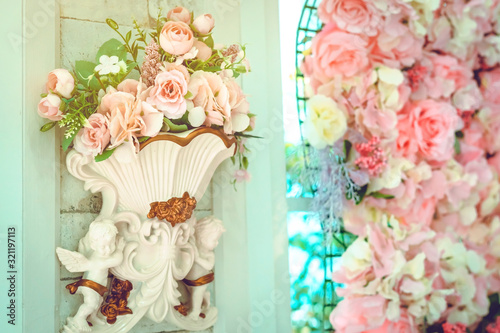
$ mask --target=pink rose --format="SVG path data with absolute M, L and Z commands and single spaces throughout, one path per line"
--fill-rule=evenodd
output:
M 179 6 L 175 8 L 170 10 L 167 14 L 167 19 L 171 21 L 178 21 L 183 22 L 187 24 L 189 24 L 191 19 L 191 15 L 188 9 L 185 8 L 181 6 Z
M 164 66 L 167 71 L 177 70 L 181 72 L 186 80 L 187 83 L 189 83 L 190 79 L 190 75 L 187 69 L 184 65 L 177 65 L 174 63 L 170 63 L 166 62 L 165 61 Z
M 48 74 L 48 80 L 46 86 L 47 92 L 57 93 L 66 98 L 70 98 L 74 89 L 75 85 L 74 77 L 72 75 L 68 70 L 64 69 L 55 69 Z
M 203 61 L 207 61 L 212 55 L 212 49 L 209 47 L 204 43 L 200 41 L 196 40 L 194 43 L 194 46 L 198 51 L 196 58 L 201 60 Z
M 484 99 L 488 102 L 496 104 L 500 104 L 500 93 L 499 95 L 500 87 L 500 68 L 497 68 L 491 71 L 486 71 L 481 73 L 481 92 L 483 93 Z
M 183 74 L 177 70 L 172 70 L 170 71 L 165 71 L 158 74 L 156 78 L 154 87 L 152 88 L 146 101 L 150 104 L 156 106 L 157 109 L 163 112 L 166 117 L 170 119 L 178 119 L 182 117 L 186 111 L 186 101 L 184 97 L 187 93 L 188 89 L 188 85 Z
M 215 125 L 222 126 L 224 122 L 224 118 L 231 118 L 231 107 L 229 103 L 229 92 L 221 77 L 214 73 L 199 71 L 192 74 L 188 89 L 192 94 L 191 100 L 196 108 L 199 106 L 203 108 L 207 114 L 205 125 L 208 126 Z
M 61 98 L 57 95 L 49 93 L 46 97 L 42 98 L 38 105 L 38 113 L 41 117 L 46 118 L 52 121 L 60 121 L 63 117 L 63 112 L 59 109 L 61 102 Z
M 189 26 L 185 22 L 167 21 L 162 29 L 160 36 L 160 45 L 164 51 L 173 55 L 182 55 L 190 51 L 193 46 L 194 41 L 193 32 Z
M 193 25 L 198 32 L 203 35 L 206 35 L 210 33 L 214 27 L 214 20 L 211 14 L 205 14 L 199 16 L 193 21 Z
M 109 108 L 108 115 L 110 124 L 109 125 L 111 140 L 111 148 L 117 147 L 125 141 L 132 142 L 137 145 L 137 138 L 143 136 L 156 136 L 160 130 L 163 124 L 163 114 L 154 108 L 149 104 L 137 98 L 131 94 L 123 92 L 114 92 L 103 97 L 101 104 L 105 103 L 107 108 Z
M 403 110 L 403 114 L 398 125 L 399 133 L 398 142 L 398 146 L 406 151 L 405 155 L 409 157 L 417 150 L 421 156 L 427 160 L 440 162 L 448 160 L 452 156 L 455 139 L 455 132 L 461 128 L 462 122 L 456 111 L 451 104 L 443 102 L 437 102 L 433 100 L 424 100 L 411 104 L 407 104 Z
M 89 125 L 81 129 L 75 138 L 74 145 L 75 149 L 82 154 L 95 156 L 102 153 L 108 144 L 110 140 L 109 120 L 101 114 L 95 113 L 88 118 Z
M 331 79 L 340 76 L 351 77 L 365 70 L 369 65 L 367 42 L 359 36 L 341 31 L 333 24 L 329 24 L 313 38 L 312 47 L 314 73 L 323 76 L 321 80 L 324 84 Z
M 333 22 L 341 29 L 351 33 L 364 34 L 371 36 L 376 35 L 378 27 L 382 21 L 378 11 L 371 1 L 359 0 L 326 0 L 321 2 L 318 8 L 318 17 L 326 24 Z
M 142 92 L 146 90 L 147 86 L 143 83 L 133 79 L 127 79 L 123 81 L 117 86 L 117 90 L 120 91 L 129 93 L 135 96 L 137 93 L 140 85 L 140 89 Z
M 388 320 L 385 321 L 383 325 L 376 329 L 363 332 L 366 333 L 388 333 L 392 332 L 397 333 L 419 333 L 418 325 L 412 323 L 413 321 L 409 319 L 408 314 L 402 314 L 399 320 L 395 322 Z

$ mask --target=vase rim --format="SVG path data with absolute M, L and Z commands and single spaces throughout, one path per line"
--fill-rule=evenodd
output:
M 221 130 L 208 127 L 203 127 L 190 130 L 185 132 L 179 133 L 161 133 L 156 136 L 149 139 L 140 144 L 140 150 L 144 149 L 148 145 L 153 142 L 158 141 L 170 141 L 175 143 L 182 147 L 187 146 L 192 140 L 200 135 L 205 134 L 213 134 L 221 138 L 226 147 L 229 148 L 236 142 L 236 138 L 234 136 L 230 138 Z

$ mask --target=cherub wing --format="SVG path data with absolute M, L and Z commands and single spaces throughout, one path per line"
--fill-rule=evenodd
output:
M 59 247 L 55 249 L 61 263 L 65 266 L 68 271 L 73 272 L 82 272 L 90 270 L 90 264 L 88 259 L 83 255 L 77 252 L 71 251 Z

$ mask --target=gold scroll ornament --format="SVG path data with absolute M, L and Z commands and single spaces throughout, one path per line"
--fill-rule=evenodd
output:
M 199 278 L 195 280 L 191 280 L 185 279 L 181 280 L 188 286 L 201 286 L 210 283 L 215 280 L 214 279 L 214 273 L 212 272 Z M 188 308 L 183 304 L 181 302 L 181 304 L 174 307 L 174 309 L 178 311 L 181 315 L 186 316 L 187 316 L 188 312 Z M 200 318 L 205 318 L 205 314 L 204 313 L 200 313 Z
M 131 282 L 127 280 L 121 280 L 115 277 L 114 277 L 111 284 L 110 288 L 110 292 L 106 298 L 106 302 L 101 306 L 101 313 L 106 317 L 109 324 L 113 324 L 117 321 L 117 316 L 128 314 L 132 314 L 132 310 L 127 307 L 128 302 L 128 298 L 133 287 Z

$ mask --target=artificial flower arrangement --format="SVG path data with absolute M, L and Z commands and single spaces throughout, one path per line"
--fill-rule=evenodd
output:
M 40 131 L 46 131 L 57 125 L 64 129 L 63 149 L 73 146 L 81 154 L 94 156 L 96 161 L 101 161 L 111 156 L 117 147 L 124 145 L 136 152 L 140 143 L 163 132 L 178 133 L 201 127 L 210 127 L 222 130 L 226 135 L 235 137 L 239 142 L 236 157 L 240 167 L 235 178 L 248 178 L 246 172 L 248 161 L 244 154 L 246 148 L 244 144 L 245 138 L 255 125 L 255 115 L 250 113 L 248 100 L 236 80 L 239 75 L 251 71 L 245 55 L 245 47 L 235 44 L 228 46 L 214 43 L 212 35 L 214 20 L 210 13 L 196 17 L 184 7 L 176 7 L 168 12 L 165 18 L 159 14 L 154 30 L 147 31 L 134 22 L 134 29 L 122 35 L 117 22 L 107 18 L 107 23 L 123 40 L 112 39 L 104 43 L 97 52 L 96 62 L 76 61 L 72 72 L 65 69 L 57 69 L 49 73 L 46 89 L 38 106 L 38 115 L 51 121 L 42 127 Z M 140 76 L 139 80 L 127 78 L 133 71 Z M 143 62 L 138 61 L 141 49 L 145 51 Z
M 500 289 L 500 39 L 499 1 L 435 0 L 323 0 L 317 12 L 324 26 L 314 38 L 301 66 L 313 92 L 309 99 L 308 114 L 304 127 L 309 144 L 314 147 L 311 161 L 319 168 L 317 198 L 323 219 L 331 224 L 338 223 L 358 237 L 344 253 L 333 274 L 333 280 L 344 286 L 336 291 L 343 299 L 331 314 L 330 320 L 336 332 L 471 332 L 475 331 L 500 332 L 500 322 L 494 318 L 482 321 L 491 309 L 498 310 L 498 293 Z

